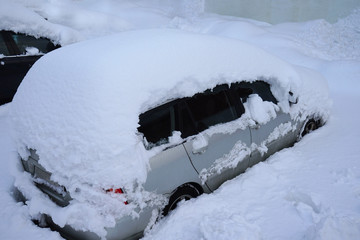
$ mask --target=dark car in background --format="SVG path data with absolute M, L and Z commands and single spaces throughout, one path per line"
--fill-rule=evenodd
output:
M 0 105 L 11 102 L 14 95 L 23 78 L 34 63 L 43 55 L 61 46 L 56 45 L 47 38 L 38 38 L 24 34 L 11 31 L 2 30 L 0 33 Z

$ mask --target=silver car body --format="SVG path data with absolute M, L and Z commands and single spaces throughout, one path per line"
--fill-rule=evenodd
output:
M 248 168 L 265 159 L 275 152 L 292 145 L 297 140 L 305 121 L 297 122 L 291 119 L 289 114 L 286 114 L 278 110 L 277 115 L 265 124 L 260 124 L 250 125 L 232 132 L 220 132 L 213 134 L 208 134 L 206 130 L 194 135 L 186 137 L 182 143 L 167 147 L 158 154 L 150 159 L 150 166 L 151 170 L 148 174 L 147 180 L 144 186 L 145 190 L 165 195 L 169 197 L 177 191 L 181 186 L 190 185 L 195 188 L 200 192 L 210 193 L 215 190 L 224 182 L 237 176 L 242 173 Z M 49 179 L 51 174 L 44 169 L 38 162 L 39 159 L 34 149 L 32 150 L 29 159 L 22 161 L 25 170 L 32 174 L 38 187 L 59 205 L 64 206 L 68 205 L 71 198 L 64 188 Z M 147 226 L 152 215 L 152 210 L 157 208 L 156 206 L 142 209 L 138 218 L 134 219 L 130 217 L 126 217 L 119 219 L 115 227 L 107 230 L 107 239 L 138 238 Z M 66 237 L 73 239 L 98 239 L 98 235 L 88 232 L 75 231 L 69 226 L 62 228 L 53 225 L 53 227 L 59 231 Z M 200 177 L 204 170 L 208 170 L 226 158 L 232 152 L 235 157 L 243 154 L 242 158 L 235 161 L 235 166 L 227 166 L 220 168 L 216 171 L 209 171 L 206 178 Z M 290 130 L 283 132 L 280 137 L 272 139 L 268 137 L 281 125 L 287 125 Z M 199 139 L 205 138 L 205 144 L 200 147 L 194 147 Z M 262 152 L 255 146 L 267 147 L 267 151 Z M 52 224 L 51 220 L 48 216 L 48 221 Z M 241 99 L 237 99 L 241 105 Z M 236 146 L 241 146 L 237 150 Z

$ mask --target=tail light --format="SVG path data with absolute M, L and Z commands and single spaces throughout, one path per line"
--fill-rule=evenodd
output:
M 110 193 L 108 192 L 118 194 L 123 194 L 124 193 L 122 189 L 120 188 L 115 189 L 111 188 L 109 189 L 108 190 L 107 188 L 106 193 Z M 128 203 L 129 202 L 125 201 L 124 204 L 127 205 Z

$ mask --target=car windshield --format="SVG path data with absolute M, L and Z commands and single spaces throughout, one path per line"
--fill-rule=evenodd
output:
M 9 55 L 9 53 L 4 39 L 2 35 L 0 33 L 0 55 L 5 55 L 5 56 Z

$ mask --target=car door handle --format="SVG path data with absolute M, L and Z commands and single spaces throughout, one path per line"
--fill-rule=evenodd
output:
M 207 149 L 207 146 L 203 146 L 205 147 L 202 147 L 198 149 L 193 149 L 192 152 L 194 155 L 199 155 L 205 153 Z

